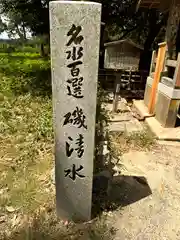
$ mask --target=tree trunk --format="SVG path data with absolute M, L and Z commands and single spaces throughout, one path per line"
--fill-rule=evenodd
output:
M 173 0 L 171 6 L 169 13 L 169 15 L 166 32 L 166 40 L 168 47 L 168 54 L 170 59 L 176 59 L 177 55 L 176 53 L 177 41 L 179 37 L 178 35 L 178 31 L 180 20 L 180 4 L 178 0 Z
M 45 56 L 44 43 L 41 43 L 41 56 L 44 57 L 45 57 Z
M 23 43 L 25 41 L 24 36 L 21 32 L 18 25 L 16 24 L 15 23 L 16 31 L 16 32 Z
M 157 16 L 157 12 L 153 10 L 150 14 L 150 23 L 148 35 L 144 45 L 144 49 L 140 57 L 139 70 L 142 70 L 149 71 L 150 66 L 151 62 L 152 49 L 152 45 L 154 41 L 161 29 L 164 24 L 166 23 L 167 19 L 167 14 L 164 15 L 161 21 L 157 24 L 158 20 Z
M 42 39 L 41 46 L 41 55 L 42 57 L 46 57 L 49 56 L 50 52 L 50 36 L 48 35 L 43 35 L 45 36 L 41 36 L 41 41 Z M 46 49 L 45 47 L 46 45 Z
M 178 55 L 178 54 L 180 51 L 180 23 L 179 21 L 178 31 L 177 32 L 176 45 L 176 59 Z
M 26 35 L 26 31 L 25 26 L 23 21 L 22 23 L 23 35 L 25 42 L 27 39 Z

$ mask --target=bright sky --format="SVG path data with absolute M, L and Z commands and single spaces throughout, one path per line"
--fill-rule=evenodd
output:
M 4 32 L 0 34 L 0 39 L 9 39 L 8 34 L 5 32 Z M 8 23 L 8 20 L 5 16 L 1 15 L 0 14 L 0 18 L 1 18 L 3 22 Z M 31 38 L 31 34 L 28 30 L 26 33 L 27 38 Z M 16 35 L 15 38 L 18 38 L 20 36 Z
M 4 32 L 0 34 L 0 39 L 8 39 L 9 38 L 6 32 Z M 5 17 L 1 14 L 0 17 L 2 20 L 2 21 L 6 23 L 7 21 Z
M 0 39 L 9 39 L 8 34 L 5 32 L 4 32 L 0 34 Z M 26 34 L 27 38 L 31 38 L 31 33 L 29 32 L 26 33 L 27 35 Z M 18 35 L 16 35 L 15 38 L 18 38 Z
M 9 39 L 9 38 L 6 32 L 2 32 L 4 33 L 0 34 L 0 39 Z
M 5 32 L 4 32 L 0 34 L 0 39 L 9 39 L 8 34 Z M 0 19 L 1 18 L 3 22 L 8 23 L 7 17 L 6 19 L 4 16 L 0 15 Z M 31 34 L 28 30 L 26 33 L 27 38 L 31 38 Z M 16 35 L 15 38 L 18 38 L 20 36 Z

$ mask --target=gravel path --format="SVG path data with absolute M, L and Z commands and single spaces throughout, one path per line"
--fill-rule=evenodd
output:
M 171 240 L 180 239 L 180 162 L 180 149 L 174 146 L 167 146 L 165 147 L 160 145 L 155 148 L 153 152 L 139 152 L 131 151 L 123 155 L 122 162 L 124 166 L 121 176 L 116 176 L 112 183 L 111 198 L 116 199 L 122 207 L 115 211 L 110 218 L 110 222 L 117 231 L 114 240 L 166 240 L 164 239 Z

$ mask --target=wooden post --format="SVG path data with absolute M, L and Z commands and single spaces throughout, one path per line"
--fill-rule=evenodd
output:
M 117 112 L 118 104 L 119 96 L 121 81 L 121 74 L 118 75 L 116 72 L 116 74 L 115 89 L 113 103 L 113 110 L 111 111 L 116 112 Z
M 159 46 L 158 54 L 156 64 L 155 72 L 153 81 L 151 94 L 150 99 L 149 105 L 148 106 L 148 110 L 150 114 L 153 114 L 154 112 L 156 96 L 156 93 L 157 89 L 161 74 L 162 70 L 163 70 L 165 57 L 167 47 L 166 42 L 162 42 L 164 43 L 160 43 Z
M 175 88 L 180 88 L 180 52 L 178 55 L 177 63 L 174 76 L 173 80 L 173 84 Z
M 129 79 L 128 86 L 128 90 L 131 90 L 131 86 L 132 72 L 132 68 L 131 66 L 129 73 Z
M 152 56 L 150 70 L 149 75 L 150 77 L 153 71 L 154 66 L 156 58 L 156 51 L 153 51 Z

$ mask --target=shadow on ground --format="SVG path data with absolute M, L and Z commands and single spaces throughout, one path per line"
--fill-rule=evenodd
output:
M 151 190 L 147 182 L 145 177 L 141 176 L 126 176 L 120 175 L 120 171 L 115 177 L 114 166 L 115 166 L 111 158 L 118 158 L 118 156 L 113 156 L 111 150 L 109 134 L 108 128 L 108 124 L 109 116 L 107 111 L 103 111 L 101 103 L 104 102 L 109 102 L 110 100 L 107 94 L 104 90 L 100 90 L 99 99 L 98 97 L 99 107 L 97 107 L 96 122 L 96 130 L 95 139 L 96 147 L 94 163 L 94 170 L 92 202 L 92 217 L 99 215 L 104 211 L 112 211 L 125 206 L 129 204 L 133 203 L 152 194 Z M 104 120 L 104 125 L 102 124 Z
M 152 192 L 149 186 L 145 177 L 141 176 L 125 176 L 123 175 L 115 176 L 111 178 L 109 177 L 107 172 L 102 172 L 102 175 L 98 175 L 94 177 L 93 192 L 93 209 L 92 213 L 94 218 L 97 214 L 101 214 L 105 210 L 109 211 L 113 211 L 119 208 L 124 207 L 128 205 L 138 201 L 152 194 Z

